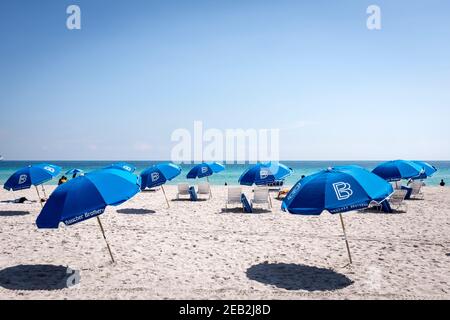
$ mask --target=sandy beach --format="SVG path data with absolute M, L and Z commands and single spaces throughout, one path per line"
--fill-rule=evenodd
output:
M 450 299 L 450 200 L 448 188 L 424 187 L 425 200 L 407 201 L 408 209 L 406 213 L 389 214 L 348 212 L 344 216 L 354 262 L 353 266 L 346 267 L 348 260 L 338 215 L 324 213 L 318 217 L 296 216 L 281 212 L 279 200 L 273 200 L 274 208 L 271 213 L 264 210 L 254 214 L 243 214 L 240 209 L 224 210 L 226 193 L 225 187 L 214 186 L 212 200 L 195 202 L 171 200 L 168 210 L 162 192 L 144 192 L 118 207 L 109 207 L 101 218 L 117 262 L 111 265 L 105 244 L 95 218 L 55 230 L 38 230 L 34 224 L 40 208 L 38 203 L 15 204 L 6 202 L 22 196 L 36 200 L 34 189 L 13 193 L 2 190 L 0 194 L 0 299 Z M 79 271 L 80 276 L 74 287 L 66 288 L 68 268 Z M 170 200 L 175 198 L 176 190 L 175 186 L 167 186 L 166 191 Z M 244 189 L 249 198 L 252 189 Z

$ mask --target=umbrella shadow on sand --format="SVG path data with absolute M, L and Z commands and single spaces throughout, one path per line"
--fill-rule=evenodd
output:
M 204 202 L 209 201 L 209 199 L 203 198 L 198 198 L 198 199 L 194 201 L 188 198 L 181 198 L 177 199 L 172 199 L 169 201 L 176 202 Z
M 247 269 L 247 276 L 249 279 L 288 290 L 324 291 L 342 289 L 354 283 L 346 276 L 329 269 L 297 264 L 292 264 L 274 263 L 272 264 L 266 263 L 264 264 L 257 264 Z
M 30 291 L 35 290 L 47 290 L 47 291 L 64 289 L 68 287 L 68 282 L 72 276 L 72 274 L 68 268 L 63 266 L 47 265 L 19 265 L 0 270 L 0 287 L 12 290 L 26 290 Z
M 407 213 L 407 211 L 401 210 L 394 210 L 393 208 L 393 212 L 387 212 L 381 211 L 375 208 L 367 208 L 367 209 L 360 211 L 356 212 L 359 214 L 368 214 L 387 215 L 394 215 L 398 214 Z
M 0 217 L 5 217 L 22 216 L 28 215 L 31 213 L 27 211 L 0 211 Z
M 259 208 L 254 208 L 252 213 L 248 213 L 244 212 L 243 208 L 238 208 L 238 207 L 236 208 L 223 208 L 221 209 L 221 213 L 232 213 L 249 215 L 256 214 L 271 213 L 272 211 L 267 209 Z
M 121 209 L 117 210 L 117 213 L 124 214 L 133 214 L 137 215 L 146 214 L 152 214 L 156 213 L 156 211 L 147 209 L 142 209 L 124 208 L 126 209 Z

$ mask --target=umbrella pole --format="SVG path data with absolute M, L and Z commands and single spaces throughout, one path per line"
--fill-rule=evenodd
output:
M 345 227 L 343 218 L 341 213 L 339 213 L 340 221 L 341 221 L 341 225 L 343 230 L 345 241 L 348 254 L 350 264 L 352 264 L 352 259 L 350 251 L 349 244 L 347 239 Z
M 41 208 L 43 208 L 43 206 L 39 192 L 38 188 L 37 187 L 36 185 L 35 188 L 38 196 L 38 200 L 40 204 Z
M 44 198 L 47 199 L 47 197 L 44 185 L 42 185 L 42 190 L 44 194 Z
M 113 264 L 115 262 L 111 249 L 108 242 L 100 219 L 98 215 L 97 217 L 97 220 L 101 230 L 102 234 L 107 246 L 109 253 Z
M 206 177 L 208 183 L 210 195 L 209 193 L 209 199 L 213 198 L 212 197 L 212 192 L 211 187 L 209 183 L 209 179 L 210 178 Z
M 165 198 L 168 208 L 170 208 L 170 205 L 167 198 L 165 190 L 163 186 L 161 186 L 161 188 L 163 192 Z

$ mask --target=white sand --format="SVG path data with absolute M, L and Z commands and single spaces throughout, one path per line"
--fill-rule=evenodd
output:
M 117 261 L 115 265 L 110 264 L 107 250 L 95 219 L 55 230 L 38 230 L 34 223 L 39 210 L 39 203 L 15 204 L 1 202 L 24 196 L 35 199 L 34 190 L 12 193 L 1 190 L 0 197 L 0 299 L 7 299 L 299 299 L 408 299 L 417 298 L 450 299 L 450 188 L 425 187 L 425 201 L 408 201 L 408 212 L 399 214 L 349 213 L 344 215 L 354 261 L 352 268 L 344 267 L 348 260 L 338 216 L 325 213 L 318 217 L 296 216 L 281 212 L 279 201 L 275 200 L 273 213 L 245 214 L 238 211 L 222 213 L 226 191 L 224 187 L 213 187 L 213 200 L 194 203 L 189 201 L 172 201 L 168 210 L 162 192 L 142 193 L 119 207 L 109 207 L 101 217 Z M 80 284 L 71 288 L 63 288 L 67 277 L 60 265 L 81 271 Z M 170 186 L 166 188 L 169 198 L 175 198 L 175 188 Z

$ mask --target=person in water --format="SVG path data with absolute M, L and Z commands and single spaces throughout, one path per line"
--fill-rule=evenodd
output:
M 59 185 L 60 185 L 67 182 L 67 177 L 65 176 L 63 176 L 59 179 L 58 184 Z
M 444 187 L 445 185 L 445 183 L 443 179 L 441 179 L 440 186 Z

